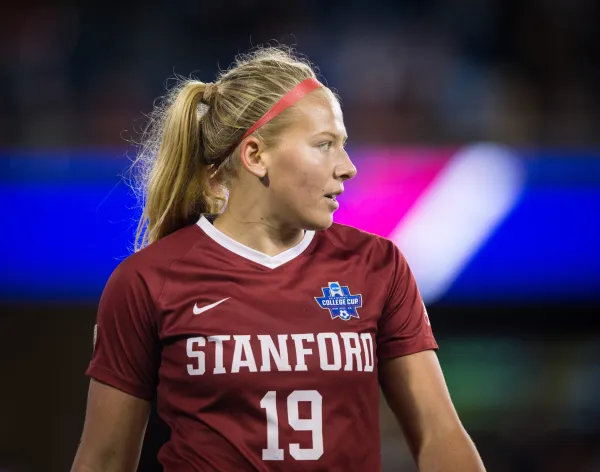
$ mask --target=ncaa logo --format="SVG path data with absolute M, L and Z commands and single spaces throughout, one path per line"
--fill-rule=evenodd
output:
M 339 318 L 344 321 L 348 321 L 352 318 L 359 318 L 357 309 L 362 307 L 362 295 L 358 294 L 352 295 L 348 286 L 343 286 L 338 282 L 328 282 L 328 287 L 322 287 L 322 297 L 315 297 L 315 300 L 321 308 L 329 311 L 332 319 Z

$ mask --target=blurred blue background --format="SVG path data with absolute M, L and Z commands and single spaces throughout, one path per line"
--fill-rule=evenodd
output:
M 82 430 L 87 380 L 83 374 L 90 357 L 96 305 L 109 273 L 131 250 L 138 209 L 124 179 L 144 117 L 174 73 L 212 81 L 218 67 L 226 68 L 237 53 L 267 41 L 292 45 L 317 65 L 328 84 L 340 93 L 358 178 L 348 184 L 336 220 L 391 237 L 405 253 L 419 282 L 440 347 L 439 355 L 456 408 L 478 446 L 489 471 L 600 472 L 600 118 L 600 6 L 595 0 L 515 1 L 485 0 L 305 1 L 301 5 L 270 1 L 229 0 L 215 3 L 179 0 L 168 2 L 95 2 L 9 5 L 3 10 L 0 31 L 0 202 L 4 220 L 0 249 L 0 471 L 68 471 Z M 382 404 L 382 451 L 385 470 L 414 470 L 400 431 Z M 152 418 L 140 467 L 142 471 L 159 470 L 153 458 L 166 433 L 157 418 Z

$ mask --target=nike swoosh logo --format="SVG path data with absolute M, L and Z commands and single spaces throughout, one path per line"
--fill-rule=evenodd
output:
M 229 299 L 231 297 L 228 297 L 212 304 L 199 308 L 196 303 L 193 308 L 193 313 L 194 315 L 198 315 L 211 309 L 215 307 L 225 301 Z

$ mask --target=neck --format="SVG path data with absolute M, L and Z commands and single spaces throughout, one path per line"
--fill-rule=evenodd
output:
M 236 241 L 244 245 L 269 256 L 275 256 L 295 246 L 301 242 L 304 236 L 304 230 L 296 228 L 290 228 L 273 220 L 255 198 L 246 198 L 242 195 L 238 195 L 231 193 L 229 198 L 227 206 L 224 212 L 215 219 L 214 226 L 220 231 Z

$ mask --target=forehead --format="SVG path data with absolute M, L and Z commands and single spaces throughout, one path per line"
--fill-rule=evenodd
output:
M 324 89 L 313 92 L 296 103 L 295 110 L 298 115 L 294 127 L 301 131 L 314 134 L 327 131 L 342 135 L 346 134 L 341 107 L 338 101 L 333 94 L 328 89 Z

